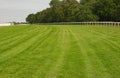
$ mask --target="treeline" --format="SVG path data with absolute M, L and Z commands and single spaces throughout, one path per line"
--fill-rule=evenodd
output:
M 80 2 L 79 2 L 75 0 L 51 0 L 50 5 L 50 7 L 42 11 L 38 12 L 35 14 L 31 14 L 27 16 L 26 21 L 29 23 L 44 23 L 61 22 L 82 22 L 86 21 L 84 22 L 93 21 L 118 21 L 116 22 L 120 21 L 120 0 L 80 0 Z

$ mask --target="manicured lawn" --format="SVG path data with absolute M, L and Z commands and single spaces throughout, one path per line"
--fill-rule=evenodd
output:
M 59 26 L 51 25 L 31 25 L 29 26 L 18 26 L 4 27 L 0 27 L 0 78 L 120 78 L 120 27 L 106 26 L 91 26 L 69 25 L 57 25 Z

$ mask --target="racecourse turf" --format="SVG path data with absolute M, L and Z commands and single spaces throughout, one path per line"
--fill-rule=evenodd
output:
M 0 27 L 0 78 L 120 78 L 120 27 L 116 26 L 88 26 L 82 25 L 84 26 L 78 25 L 28 25 L 26 26 L 18 26 Z

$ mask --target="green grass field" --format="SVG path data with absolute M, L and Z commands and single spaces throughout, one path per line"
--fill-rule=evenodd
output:
M 37 25 L 32 25 L 28 26 L 18 26 L 4 27 L 0 27 L 0 78 L 120 78 L 120 27 L 106 26 L 89 26 L 69 25 L 70 26 L 64 25 L 57 25 L 59 26 L 51 25 Z

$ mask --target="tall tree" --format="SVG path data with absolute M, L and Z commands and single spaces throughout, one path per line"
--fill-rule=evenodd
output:
M 57 0 L 51 0 L 50 4 L 52 12 L 51 15 L 53 19 L 54 22 L 60 22 L 64 21 L 64 15 L 63 8 L 62 4 L 63 6 L 63 1 Z
M 72 22 L 76 21 L 76 17 L 75 16 L 76 14 L 79 10 L 79 3 L 75 0 L 64 0 L 64 4 L 63 7 L 65 16 L 64 21 L 68 22 Z
M 50 5 L 50 7 L 46 9 L 45 9 L 42 11 L 35 13 L 37 14 L 32 14 L 28 15 L 28 17 L 26 19 L 27 22 L 32 23 L 41 23 L 45 22 L 43 23 L 52 22 L 77 22 L 82 21 L 80 22 L 85 21 L 99 21 L 97 20 L 102 21 L 120 21 L 120 1 L 118 0 L 80 0 L 80 4 L 77 0 L 51 0 Z
M 34 14 L 32 14 L 28 15 L 28 17 L 26 19 L 27 22 L 30 23 L 35 23 L 36 22 L 36 18 Z
M 116 6 L 112 13 L 112 20 L 118 22 L 120 22 L 120 5 L 119 5 L 117 6 Z
M 115 7 L 115 5 L 113 1 L 114 0 L 101 0 L 97 1 L 97 2 L 94 7 L 94 12 L 98 17 L 99 15 L 100 21 L 112 21 L 113 17 L 112 19 L 112 13 Z
M 51 0 L 49 4 L 51 7 L 56 7 L 60 5 L 62 1 L 58 0 Z
M 80 7 L 79 13 L 78 11 L 76 15 L 77 19 L 76 21 L 80 22 L 78 21 L 83 22 L 96 21 L 100 18 L 96 15 L 94 14 L 93 13 L 91 9 L 88 8 L 90 7 L 84 7 L 82 4 Z

